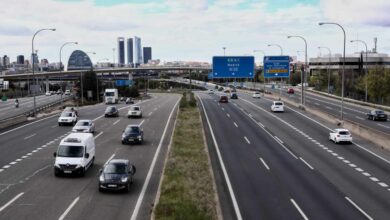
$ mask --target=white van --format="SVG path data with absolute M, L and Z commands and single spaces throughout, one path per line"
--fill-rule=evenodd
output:
M 284 105 L 282 101 L 273 101 L 273 104 L 271 106 L 271 111 L 276 112 L 284 112 Z
M 82 176 L 84 175 L 87 169 L 93 165 L 95 157 L 95 143 L 93 135 L 90 133 L 72 133 L 62 139 L 58 148 L 57 152 L 54 153 L 55 160 L 54 167 L 54 172 L 55 176 L 62 174 L 78 174 Z

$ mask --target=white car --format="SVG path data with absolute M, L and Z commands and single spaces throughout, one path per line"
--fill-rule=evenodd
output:
M 51 92 L 49 91 L 48 91 L 44 94 L 47 96 L 51 96 Z
M 61 126 L 64 124 L 70 124 L 75 125 L 78 119 L 78 117 L 76 113 L 75 112 L 65 111 L 64 112 L 63 111 L 58 119 L 58 123 L 60 127 Z
M 140 106 L 131 106 L 128 112 L 128 118 L 135 117 L 142 117 L 142 111 Z
M 254 98 L 261 98 L 260 92 L 254 92 L 252 96 Z
M 210 89 L 209 91 L 208 89 L 208 94 L 214 94 L 214 90 Z
M 284 103 L 281 101 L 273 101 L 273 104 L 271 106 L 271 111 L 274 112 L 284 112 Z
M 70 93 L 71 95 L 70 90 L 65 90 L 64 96 L 65 95 L 70 95 Z
M 342 129 L 336 128 L 338 129 L 334 129 L 333 131 L 329 133 L 329 140 L 330 140 L 337 144 L 337 143 L 344 142 L 352 143 L 352 136 L 350 132 L 346 129 Z
M 95 126 L 92 120 L 79 120 L 76 124 L 72 129 L 72 132 L 89 133 L 94 133 L 95 131 Z

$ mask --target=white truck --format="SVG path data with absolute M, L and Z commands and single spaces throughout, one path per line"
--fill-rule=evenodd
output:
M 117 104 L 119 99 L 118 96 L 118 89 L 117 89 L 111 88 L 113 89 L 105 89 L 104 97 L 105 103 L 106 104 Z

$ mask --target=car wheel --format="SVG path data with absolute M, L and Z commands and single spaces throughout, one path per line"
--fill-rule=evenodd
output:
M 56 169 L 54 169 L 54 174 L 57 178 L 60 174 L 60 172 Z
M 133 176 L 131 176 L 131 179 L 130 184 L 133 184 L 134 182 Z
M 102 189 L 99 185 L 98 190 L 99 188 L 99 192 L 103 192 L 104 191 L 103 188 Z
M 58 123 L 59 126 L 61 126 L 61 123 Z
M 130 183 L 128 183 L 125 188 L 124 190 L 127 194 L 130 190 Z
M 334 139 L 334 143 L 337 144 L 339 143 L 337 141 L 335 137 Z
M 125 142 L 124 141 L 121 142 L 124 146 Z
M 128 116 L 128 119 L 130 119 L 130 116 Z
M 79 173 L 82 178 L 84 176 L 86 171 L 85 168 L 83 168 L 79 171 L 81 172 Z

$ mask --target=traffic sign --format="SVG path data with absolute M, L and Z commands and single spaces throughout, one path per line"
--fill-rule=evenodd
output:
M 134 80 L 116 80 L 116 86 L 120 87 L 123 86 L 127 86 L 132 85 L 133 81 Z
M 290 67 L 289 65 L 290 61 L 290 57 L 288 56 L 265 56 L 264 59 L 264 77 L 267 78 L 288 78 L 290 74 Z
M 252 56 L 214 56 L 213 59 L 213 78 L 253 78 L 255 74 L 254 73 L 254 57 Z

